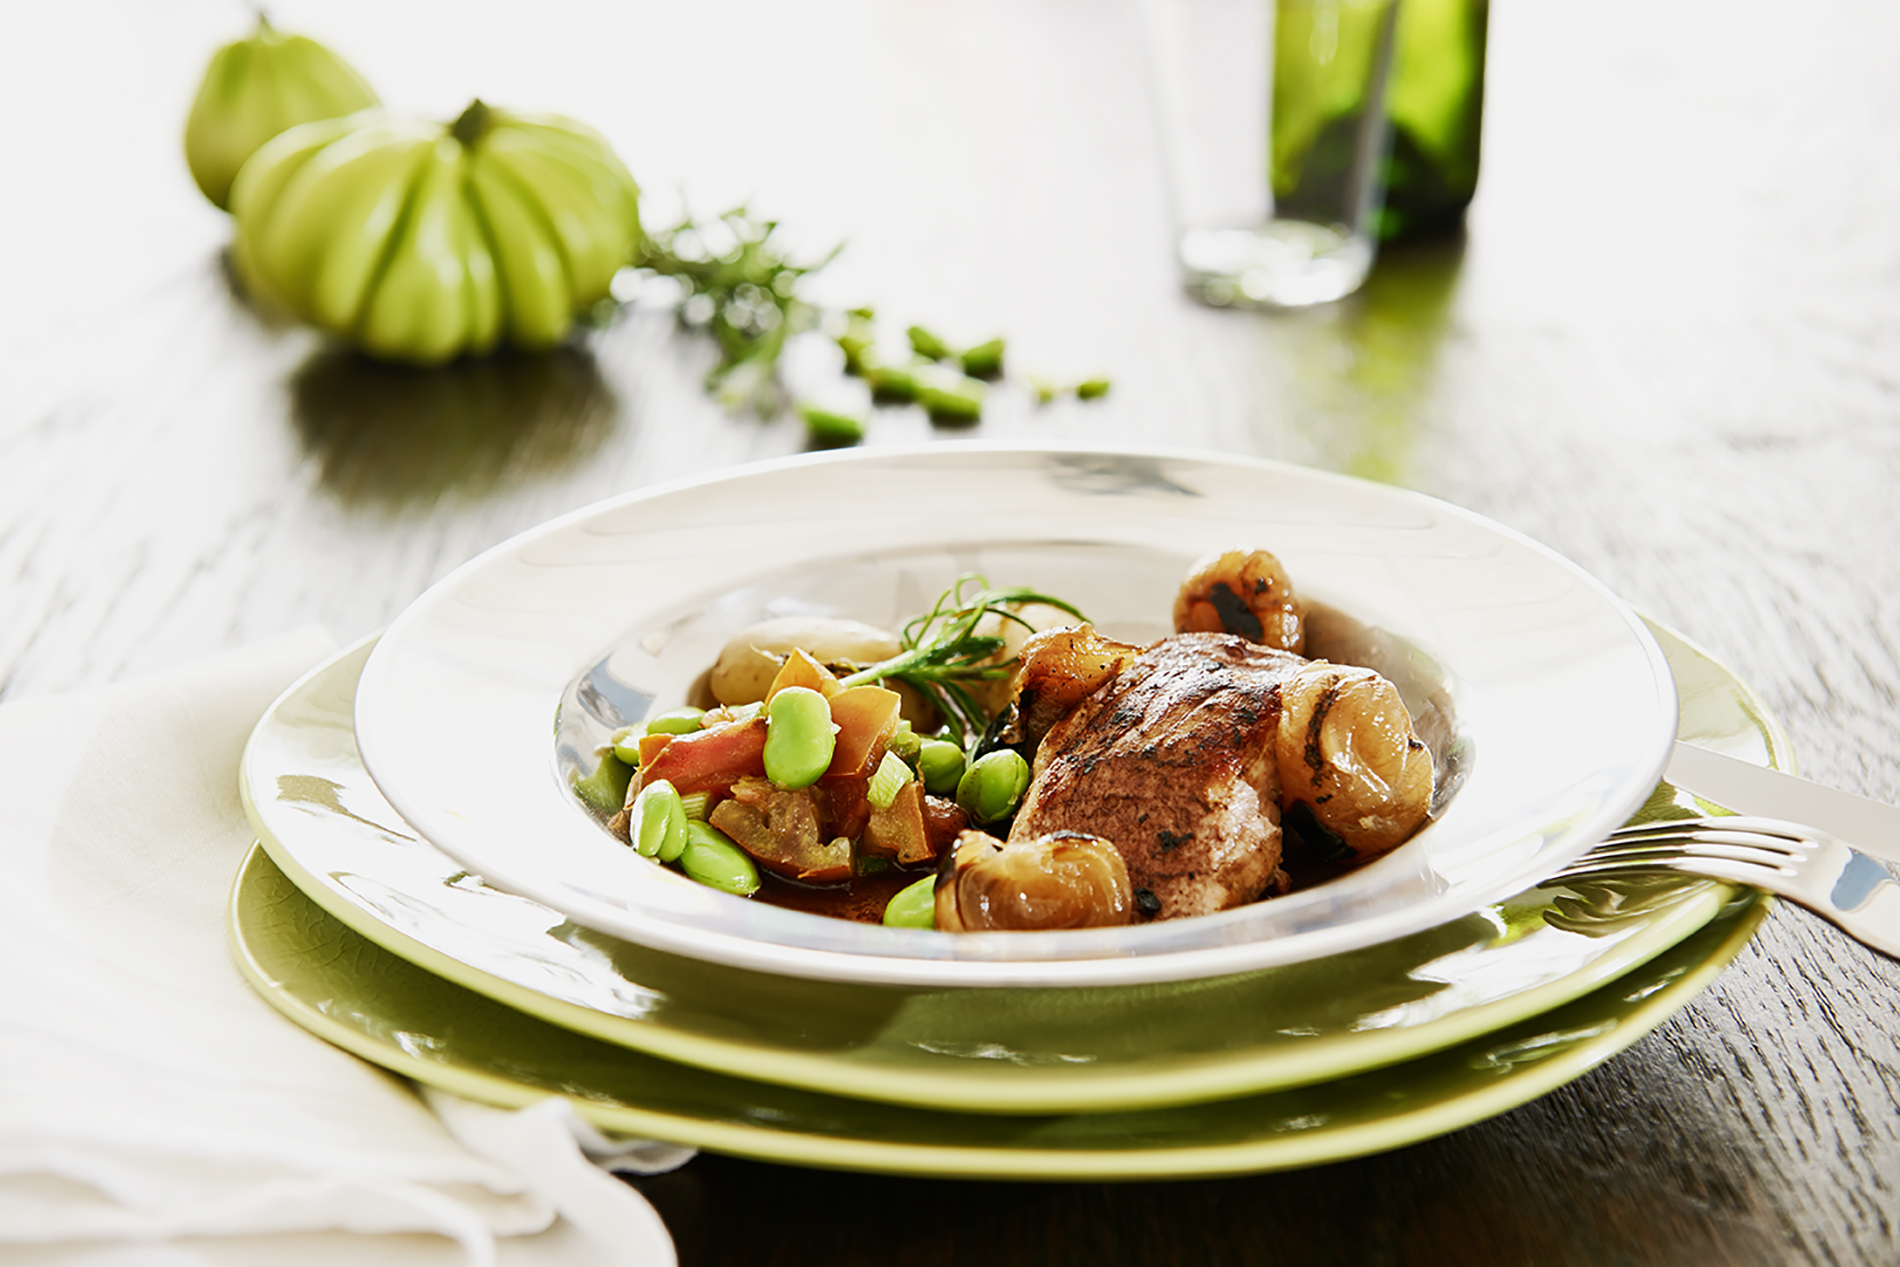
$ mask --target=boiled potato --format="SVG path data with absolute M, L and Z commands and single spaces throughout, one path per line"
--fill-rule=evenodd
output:
M 787 656 L 793 649 L 802 649 L 823 665 L 848 672 L 897 655 L 902 648 L 896 635 L 856 620 L 814 616 L 789 616 L 765 620 L 741 632 L 728 642 L 711 671 L 709 685 L 714 698 L 721 704 L 743 704 L 762 700 Z

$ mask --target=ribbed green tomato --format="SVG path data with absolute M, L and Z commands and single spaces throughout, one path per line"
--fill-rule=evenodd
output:
M 189 115 L 185 132 L 185 152 L 190 171 L 205 196 L 220 208 L 228 208 L 232 182 L 245 161 L 262 145 L 288 128 L 310 121 L 340 117 L 377 104 L 377 94 L 348 64 L 322 45 L 303 36 L 278 32 L 260 15 L 253 35 L 223 46 L 212 56 Z
M 503 339 L 523 349 L 549 348 L 567 337 L 577 314 L 606 297 L 614 274 L 632 259 L 640 240 L 637 185 L 606 141 L 587 126 L 558 116 L 508 114 L 475 101 L 452 125 L 373 112 L 294 127 L 263 146 L 244 167 L 233 187 L 234 257 L 240 274 L 258 296 L 382 359 L 429 365 L 488 351 Z

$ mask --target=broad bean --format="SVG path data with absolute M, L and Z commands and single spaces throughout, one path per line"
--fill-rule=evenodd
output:
M 927 792 L 941 796 L 953 795 L 965 770 L 966 760 L 964 750 L 957 744 L 940 740 L 923 742 L 917 757 L 918 772 Z
M 685 845 L 679 856 L 680 865 L 687 876 L 702 884 L 736 895 L 747 896 L 759 890 L 760 881 L 756 866 L 748 855 L 721 832 L 707 823 L 694 820 L 687 823 Z
M 881 920 L 886 926 L 931 929 L 935 927 L 935 902 L 934 889 L 936 878 L 934 874 L 924 877 L 901 890 L 890 899 Z
M 690 707 L 684 707 L 659 714 L 646 722 L 646 732 L 650 734 L 664 734 L 677 735 L 693 733 L 703 728 L 704 710 Z
M 1030 771 L 1025 759 L 1013 750 L 1003 749 L 986 754 L 972 763 L 958 781 L 955 800 L 978 822 L 994 822 L 1007 817 L 1015 811 L 1029 783 Z
M 642 856 L 668 861 L 678 857 L 684 846 L 688 822 L 681 797 L 671 782 L 661 779 L 644 786 L 636 796 L 630 811 L 630 835 L 633 845 Z
M 810 786 L 824 774 L 834 755 L 837 729 L 831 719 L 829 703 L 821 693 L 804 687 L 788 687 L 774 695 L 767 710 L 768 726 L 762 755 L 766 776 L 779 788 L 794 789 Z

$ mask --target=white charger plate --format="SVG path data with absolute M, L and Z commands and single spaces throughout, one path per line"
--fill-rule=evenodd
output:
M 632 494 L 553 521 L 489 551 L 435 585 L 390 627 L 367 664 L 355 700 L 356 739 L 377 786 L 410 825 L 493 886 L 529 897 L 588 927 L 662 950 L 758 971 L 843 981 L 921 986 L 1111 985 L 1198 979 L 1336 954 L 1440 925 L 1535 884 L 1629 816 L 1656 785 L 1676 730 L 1676 693 L 1662 652 L 1636 615 L 1575 565 L 1494 522 L 1415 493 L 1281 464 L 1150 448 L 1107 450 L 936 445 L 792 459 Z M 965 570 L 1058 593 L 1090 613 L 1105 632 L 1134 639 L 1164 634 L 1178 578 L 1199 554 L 1242 545 L 1274 550 L 1301 592 L 1372 627 L 1373 658 L 1412 681 L 1412 702 L 1443 700 L 1441 746 L 1458 784 L 1422 833 L 1381 861 L 1328 884 L 1213 916 L 1127 928 L 1039 934 L 955 935 L 854 924 L 747 901 L 700 887 L 625 849 L 588 816 L 568 785 L 615 726 L 679 704 L 731 634 L 760 617 L 803 610 L 900 625 Z
M 1416 1058 L 1555 1009 L 1619 977 L 1691 935 L 1734 897 L 1728 887 L 1678 874 L 1529 891 L 1440 927 L 1337 956 L 1207 980 L 1119 987 L 994 990 L 911 989 L 769 976 L 655 951 L 576 926 L 546 906 L 489 888 L 407 828 L 361 767 L 351 722 L 355 686 L 374 639 L 343 651 L 287 690 L 257 723 L 241 763 L 240 792 L 263 849 L 282 874 L 349 929 L 432 974 L 571 1031 L 720 1073 L 839 1096 L 969 1112 L 1029 1114 L 1115 1111 L 1209 1101 L 1321 1082 Z M 1680 690 L 1680 739 L 1745 760 L 1786 766 L 1788 745 L 1763 702 L 1720 664 L 1660 626 L 1653 627 Z M 1663 784 L 1631 821 L 1691 815 L 1709 808 Z M 240 900 L 268 901 L 240 882 Z M 253 926 L 253 944 L 277 943 Z M 297 954 L 278 943 L 273 961 Z

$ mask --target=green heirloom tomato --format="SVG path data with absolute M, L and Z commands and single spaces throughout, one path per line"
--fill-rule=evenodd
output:
M 264 143 L 297 124 L 347 115 L 378 103 L 377 95 L 351 67 L 321 44 L 302 36 L 280 33 L 261 14 L 252 36 L 226 45 L 214 53 L 188 117 L 185 133 L 185 153 L 192 176 L 206 197 L 223 210 L 229 207 L 232 182 L 245 161 Z
M 606 297 L 615 272 L 630 262 L 640 239 L 637 186 L 606 141 L 586 126 L 560 116 L 507 114 L 476 101 L 451 125 L 375 112 L 294 127 L 263 146 L 240 173 L 231 196 L 237 231 L 233 254 L 239 273 L 258 296 L 382 359 L 426 365 L 489 351 L 503 340 L 528 350 L 552 347 L 567 337 L 577 315 Z

